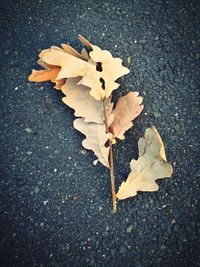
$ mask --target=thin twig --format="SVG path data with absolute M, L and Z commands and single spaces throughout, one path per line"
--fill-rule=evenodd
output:
M 113 213 L 116 213 L 117 209 L 117 205 L 115 189 L 115 183 L 114 168 L 113 151 L 112 147 L 112 143 L 110 139 L 109 140 L 109 161 L 110 169 L 111 185 L 112 197 L 113 209 Z M 106 132 L 109 133 L 108 120 L 106 113 L 105 100 L 103 102 L 104 111 L 105 123 L 106 128 Z

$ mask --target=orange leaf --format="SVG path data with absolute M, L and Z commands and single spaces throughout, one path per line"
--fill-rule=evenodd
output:
M 50 80 L 55 80 L 57 76 L 60 71 L 61 68 L 59 67 L 55 67 L 51 69 L 41 70 L 33 70 L 31 74 L 28 78 L 29 81 L 34 82 L 42 82 Z

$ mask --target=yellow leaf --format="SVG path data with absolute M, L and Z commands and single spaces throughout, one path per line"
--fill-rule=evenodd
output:
M 133 126 L 133 125 L 132 121 L 141 113 L 143 109 L 143 105 L 141 105 L 143 99 L 141 96 L 137 96 L 140 94 L 137 92 L 129 92 L 127 95 L 120 97 L 115 108 L 113 112 L 114 116 L 114 120 L 110 126 L 110 130 L 114 137 L 116 138 L 116 137 L 120 139 L 125 139 L 124 134 L 129 128 Z
M 155 182 L 157 179 L 161 179 L 172 176 L 173 170 L 172 165 L 167 162 L 165 152 L 164 146 L 160 136 L 155 127 L 147 128 L 145 134 L 145 138 L 140 138 L 138 143 L 139 155 L 138 160 L 132 160 L 130 164 L 131 168 L 131 171 L 126 181 L 122 183 L 117 194 L 117 198 L 120 200 L 135 196 L 138 191 L 157 191 L 159 188 L 158 184 Z

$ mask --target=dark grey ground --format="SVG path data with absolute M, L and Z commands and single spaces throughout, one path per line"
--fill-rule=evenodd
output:
M 1 206 L 1 226 L 1 266 L 32 266 L 36 267 L 53 266 L 142 266 L 147 267 L 200 266 L 199 249 L 199 189 L 198 156 L 199 133 L 198 128 L 199 52 L 199 1 L 82 1 L 31 1 L 1 1 L 1 8 L 1 97 Z M 128 67 L 127 58 L 131 56 L 130 74 L 121 79 L 121 88 L 114 95 L 115 99 L 131 90 L 138 90 L 144 98 L 145 110 L 135 123 L 135 127 L 126 134 L 126 142 L 120 142 L 115 147 L 116 179 L 117 187 L 129 172 L 129 163 L 132 158 L 137 157 L 137 140 L 149 126 L 156 125 L 165 142 L 168 159 L 174 166 L 175 172 L 172 179 L 160 181 L 160 191 L 153 193 L 142 193 L 134 198 L 118 203 L 118 214 L 112 215 L 109 171 L 100 165 L 94 167 L 92 163 L 94 157 L 92 153 L 81 148 L 82 135 L 72 128 L 73 112 L 61 102 L 61 94 L 53 90 L 51 83 L 33 84 L 27 83 L 27 77 L 36 63 L 39 51 L 53 44 L 58 45 L 63 42 L 69 42 L 77 48 L 81 48 L 76 39 L 78 32 L 102 48 L 110 50 L 114 55 L 123 58 L 124 64 Z

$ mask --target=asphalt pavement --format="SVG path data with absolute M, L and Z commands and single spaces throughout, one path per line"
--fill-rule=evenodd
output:
M 2 267 L 22 266 L 31 267 L 115 266 L 148 267 L 195 267 L 200 265 L 199 178 L 199 117 L 200 17 L 200 1 L 166 1 L 116 0 L 108 1 L 92 0 L 80 1 L 44 0 L 20 1 L 2 0 L 0 4 L 1 38 L 1 93 L 0 97 L 1 117 L 0 143 L 1 147 L 0 168 L 1 172 L 0 185 L 0 261 Z M 130 160 L 138 157 L 137 142 L 147 127 L 155 125 L 165 142 L 168 161 L 174 165 L 173 178 L 159 181 L 160 191 L 151 193 L 139 193 L 136 197 L 118 203 L 118 212 L 113 216 L 112 209 L 109 171 L 102 165 L 93 166 L 94 154 L 81 147 L 82 135 L 73 128 L 72 124 L 74 119 L 73 111 L 61 102 L 62 94 L 54 89 L 51 83 L 28 83 L 27 78 L 33 68 L 37 66 L 36 62 L 40 51 L 54 44 L 59 45 L 64 42 L 68 42 L 77 49 L 81 48 L 76 37 L 79 33 L 93 43 L 111 52 L 114 56 L 122 58 L 125 66 L 129 67 L 131 73 L 120 79 L 121 88 L 114 92 L 114 100 L 132 90 L 138 91 L 144 98 L 144 111 L 136 121 L 133 128 L 127 132 L 125 141 L 120 141 L 114 148 L 116 187 L 128 176 Z M 130 56 L 131 62 L 127 63 Z

